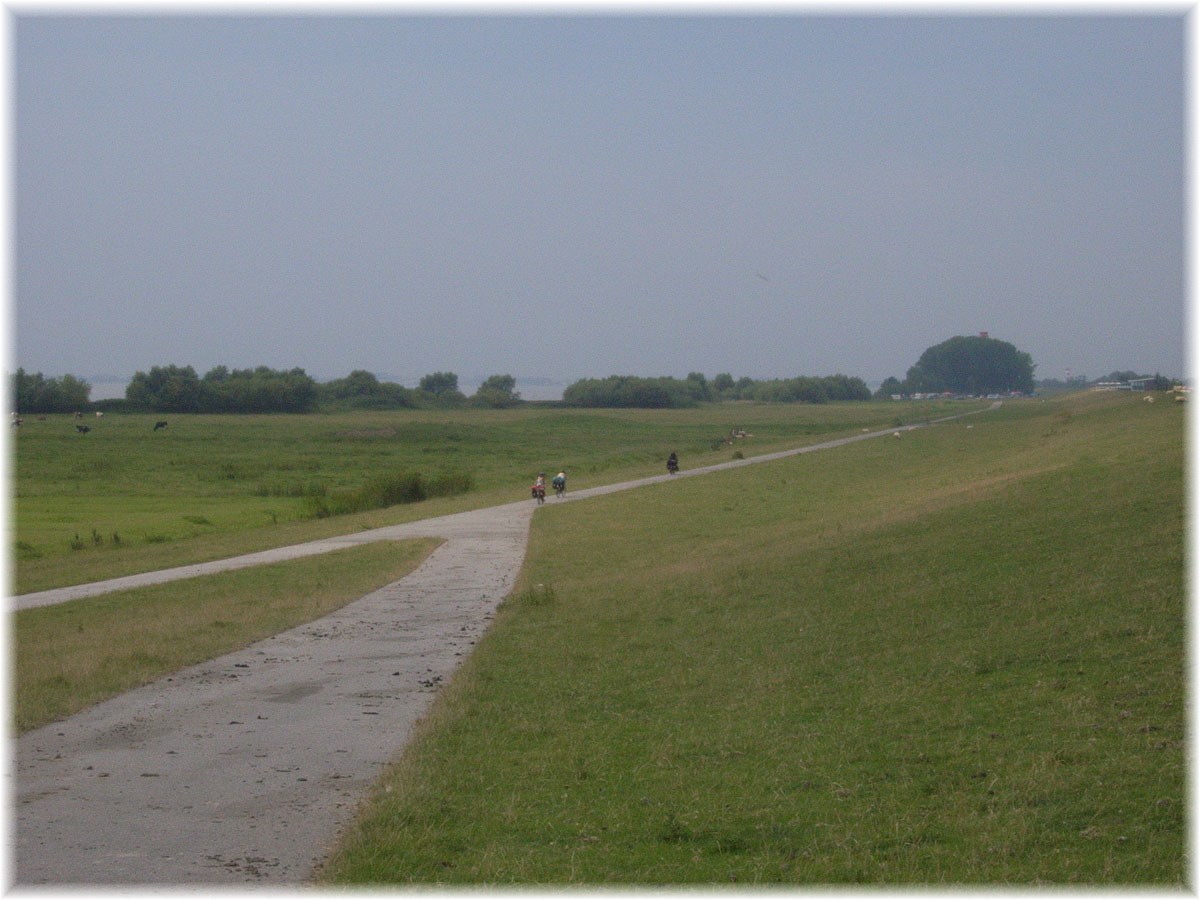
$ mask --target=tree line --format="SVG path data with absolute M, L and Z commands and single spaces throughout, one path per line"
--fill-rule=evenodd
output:
M 19 367 L 12 379 L 12 394 L 13 410 L 18 413 L 49 413 L 78 411 L 87 407 L 91 387 L 87 382 L 70 375 L 47 378 L 41 373 L 29 374 Z
M 77 412 L 92 408 L 131 411 L 190 413 L 298 413 L 328 410 L 427 408 L 462 406 L 505 407 L 522 402 L 513 375 L 491 375 L 471 398 L 459 391 L 457 374 L 440 371 L 424 376 L 415 390 L 380 380 L 372 373 L 359 369 L 342 378 L 320 384 L 302 369 L 278 370 L 263 366 L 252 369 L 231 369 L 220 365 L 200 376 L 192 366 L 167 365 L 136 372 L 126 389 L 124 400 L 89 401 L 91 385 L 73 375 L 51 378 L 19 368 L 12 379 L 12 407 L 17 414 Z
M 20 414 L 82 411 L 89 408 L 170 413 L 297 413 L 332 410 L 475 407 L 505 408 L 524 403 L 516 389 L 516 378 L 506 374 L 489 376 L 470 397 L 459 389 L 458 376 L 452 372 L 435 372 L 422 377 L 416 389 L 380 380 L 371 372 L 356 369 L 347 376 L 320 384 L 302 369 L 278 370 L 263 366 L 252 369 L 231 369 L 219 365 L 201 376 L 190 366 L 166 365 L 135 373 L 122 399 L 89 403 L 90 384 L 76 377 L 47 378 L 18 369 L 13 381 L 14 410 Z M 736 379 L 726 372 L 710 380 L 695 371 L 683 379 L 668 377 L 611 376 L 603 379 L 582 379 L 566 387 L 561 405 L 579 407 L 682 408 L 705 402 L 736 400 L 819 403 L 870 399 L 870 391 L 862 380 L 841 375 L 768 380 Z
M 836 375 L 821 377 L 803 376 L 787 379 L 757 380 L 747 377 L 736 380 L 728 373 L 721 373 L 709 381 L 702 373 L 692 372 L 684 380 L 667 376 L 660 377 L 612 376 L 602 379 L 583 379 L 568 386 L 563 393 L 563 404 L 576 407 L 681 408 L 707 402 L 737 400 L 790 403 L 821 403 L 871 399 L 871 392 L 861 378 Z
M 367 370 L 355 370 L 345 377 L 320 384 L 302 369 L 277 370 L 262 366 L 252 369 L 230 369 L 220 365 L 201 376 L 190 366 L 169 365 L 137 372 L 126 389 L 125 399 L 89 404 L 90 384 L 71 375 L 51 379 L 19 369 L 13 379 L 13 408 L 17 413 L 70 412 L 94 407 L 159 412 L 304 412 L 334 410 L 466 407 L 505 408 L 523 403 L 512 375 L 490 375 L 470 397 L 461 390 L 454 372 L 436 372 L 423 376 L 415 389 L 380 380 Z M 566 388 L 560 405 L 576 407 L 677 408 L 730 400 L 808 404 L 868 400 L 873 396 L 863 379 L 842 374 L 759 380 L 722 373 L 710 379 L 694 371 L 683 378 L 621 375 L 577 380 Z M 1033 359 L 1012 344 L 983 335 L 953 337 L 927 349 L 903 379 L 887 378 L 874 396 L 880 398 L 927 393 L 978 395 L 1018 392 L 1031 394 L 1036 388 Z M 1127 380 L 1138 377 L 1131 372 L 1113 372 L 1109 380 Z M 1171 380 L 1159 376 L 1154 386 L 1170 387 Z
M 472 398 L 459 391 L 457 374 L 441 371 L 424 376 L 415 389 L 379 380 L 373 373 L 357 369 L 345 377 L 320 384 L 300 368 L 283 371 L 261 366 L 252 370 L 228 370 L 222 365 L 199 377 L 192 367 L 167 366 L 136 373 L 126 390 L 126 401 L 135 407 L 160 412 L 312 412 L 320 409 L 333 410 L 424 408 L 472 405 L 495 407 L 520 403 L 513 376 L 501 375 L 489 377 Z

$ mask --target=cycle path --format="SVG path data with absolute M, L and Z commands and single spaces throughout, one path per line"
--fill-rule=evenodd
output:
M 534 502 L 524 501 L 238 557 L 12 599 L 17 608 L 61 602 L 121 589 L 320 553 L 358 543 L 433 535 L 446 539 L 413 573 L 322 618 L 131 691 L 64 720 L 30 732 L 15 740 L 15 882 L 20 885 L 286 885 L 307 882 L 386 765 L 403 748 L 436 694 L 485 631 L 500 601 L 511 591 L 523 561 Z M 914 425 L 846 437 L 785 451 L 577 491 L 547 503 L 575 502 L 609 493 L 814 452 L 921 427 Z

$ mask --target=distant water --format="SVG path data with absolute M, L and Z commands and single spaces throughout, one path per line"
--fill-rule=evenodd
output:
M 95 382 L 88 380 L 91 387 L 89 399 L 93 401 L 116 399 L 124 399 L 128 381 L 111 381 Z

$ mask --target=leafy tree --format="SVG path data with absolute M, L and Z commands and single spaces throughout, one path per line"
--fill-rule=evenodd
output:
M 318 399 L 327 405 L 358 409 L 395 409 L 415 406 L 413 392 L 396 383 L 379 381 L 373 373 L 363 370 L 354 370 L 346 378 L 336 379 L 318 387 Z
M 23 368 L 18 368 L 13 378 L 12 394 L 13 410 L 19 413 L 49 413 L 78 411 L 88 406 L 91 387 L 87 382 L 68 374 L 57 378 L 45 378 L 42 373 L 27 374 Z
M 981 335 L 954 337 L 927 349 L 907 374 L 906 383 L 909 392 L 951 392 L 976 395 L 1014 391 L 1032 392 L 1034 387 L 1033 375 L 1034 365 L 1029 354 L 1018 351 L 1012 344 Z
M 496 408 L 503 408 L 513 406 L 520 402 L 520 394 L 515 391 L 516 379 L 510 375 L 492 375 L 483 382 L 472 399 L 473 404 L 477 406 Z
M 823 379 L 825 391 L 830 401 L 837 402 L 863 400 L 869 400 L 871 396 L 870 390 L 861 378 L 847 376 L 840 374 L 834 374 Z
M 744 400 L 753 399 L 757 384 L 755 380 L 747 376 L 743 376 L 736 382 L 734 394 L 736 399 L 740 399 Z
M 423 376 L 419 383 L 419 389 L 436 396 L 458 390 L 458 376 L 451 372 L 437 372 Z
M 735 381 L 730 373 L 720 373 L 714 377 L 711 385 L 714 392 L 720 396 L 726 396 L 733 392 L 735 385 Z
M 889 376 L 881 385 L 874 396 L 877 399 L 890 399 L 893 395 L 897 395 L 905 393 L 905 385 L 893 376 Z
M 263 366 L 252 369 L 231 370 L 224 366 L 213 367 L 201 380 L 191 366 L 182 367 L 172 366 L 154 367 L 148 373 L 137 371 L 126 390 L 126 401 L 143 408 L 160 412 L 221 412 L 225 413 L 304 412 L 314 408 L 316 397 L 316 383 L 301 368 L 279 371 Z
M 207 373 L 201 383 L 201 410 L 209 412 L 306 412 L 314 407 L 317 394 L 315 381 L 299 368 L 283 371 L 261 366 L 254 369 L 232 370 L 219 366 Z
M 422 377 L 417 388 L 440 405 L 449 405 L 462 402 L 465 398 L 458 388 L 458 376 L 452 372 L 435 372 Z
M 701 373 L 697 372 L 692 372 L 687 375 L 684 384 L 690 396 L 693 400 L 700 402 L 712 400 L 712 391 L 705 376 Z
M 483 383 L 481 387 L 486 389 L 499 391 L 503 393 L 514 394 L 516 382 L 514 376 L 506 374 L 504 375 L 493 375 L 488 377 Z
M 345 399 L 354 397 L 373 396 L 378 392 L 380 385 L 378 378 L 371 372 L 364 370 L 354 370 L 346 378 L 329 382 L 330 395 L 337 399 Z
M 172 412 L 195 412 L 200 410 L 201 385 L 199 377 L 191 365 L 181 368 L 174 365 L 163 367 L 152 367 L 148 373 L 137 371 L 126 389 L 126 400 L 155 411 Z

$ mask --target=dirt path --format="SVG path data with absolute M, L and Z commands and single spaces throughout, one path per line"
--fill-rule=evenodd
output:
M 412 574 L 348 605 L 339 612 L 112 699 L 75 716 L 23 735 L 16 741 L 15 876 L 17 885 L 227 884 L 295 885 L 307 881 L 388 761 L 402 749 L 437 691 L 480 638 L 522 566 L 534 504 L 529 500 L 231 559 L 14 598 L 15 609 L 55 603 L 125 588 L 327 551 L 353 543 L 433 535 L 447 540 Z M 830 448 L 894 433 L 888 429 L 774 454 L 569 493 L 564 502 Z

